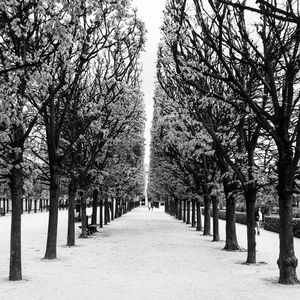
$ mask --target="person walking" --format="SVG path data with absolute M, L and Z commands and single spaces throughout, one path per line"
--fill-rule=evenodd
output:
M 255 218 L 257 231 L 257 235 L 260 235 L 260 231 L 262 220 L 262 215 L 261 208 L 259 207 L 255 214 Z

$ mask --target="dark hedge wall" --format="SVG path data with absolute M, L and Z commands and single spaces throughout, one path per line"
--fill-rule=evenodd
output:
M 279 217 L 277 216 L 265 216 L 263 226 L 265 230 L 267 230 L 275 232 L 279 232 Z M 300 218 L 294 218 L 293 220 L 294 236 L 300 238 Z M 247 225 L 246 224 L 246 213 L 238 212 L 236 212 L 236 222 L 239 223 Z M 220 209 L 219 214 L 219 218 L 225 220 L 226 218 L 226 211 Z

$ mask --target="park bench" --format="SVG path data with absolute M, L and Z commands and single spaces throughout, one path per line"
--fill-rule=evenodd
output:
M 0 216 L 5 216 L 5 212 L 3 208 L 0 208 Z
M 97 225 L 95 224 L 89 224 L 88 220 L 92 217 L 91 215 L 87 215 L 86 218 L 86 232 L 89 236 L 90 235 L 96 232 L 97 232 Z M 80 228 L 82 228 L 81 224 L 79 227 Z
M 89 224 L 91 225 L 87 225 L 87 232 L 88 234 L 92 234 L 96 232 L 97 232 L 97 225 L 95 224 Z

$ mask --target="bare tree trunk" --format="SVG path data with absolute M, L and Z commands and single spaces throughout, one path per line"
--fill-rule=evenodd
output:
M 184 200 L 183 203 L 183 222 L 186 222 L 186 200 Z
M 102 228 L 103 228 L 103 202 L 102 195 L 100 195 L 100 199 L 99 210 L 99 219 L 100 219 L 99 223 L 99 227 Z
M 187 215 L 186 220 L 186 224 L 190 224 L 190 200 L 188 200 L 186 205 Z
M 105 196 L 104 205 L 104 225 L 107 225 L 108 223 L 108 214 L 109 216 L 108 207 L 108 201 L 107 196 Z
M 119 217 L 122 216 L 123 212 L 123 200 L 121 197 L 119 200 L 119 205 L 118 203 L 119 209 Z
M 107 222 L 110 223 L 111 221 L 111 217 L 110 219 L 111 215 L 111 202 L 109 200 L 109 196 L 107 196 Z
M 205 192 L 204 199 L 204 228 L 203 235 L 210 235 L 210 211 L 211 201 L 210 196 L 206 193 Z
M 113 222 L 114 218 L 114 199 L 112 196 L 111 201 L 111 219 Z
M 86 206 L 86 198 L 85 193 L 81 191 L 80 193 L 81 203 L 81 233 L 80 238 L 86 238 L 87 236 L 87 223 Z
M 247 258 L 246 263 L 251 264 L 255 264 L 256 262 L 256 249 L 255 228 L 255 212 L 256 194 L 255 185 L 254 183 L 252 184 L 248 184 L 248 185 L 245 192 L 246 205 L 247 219 Z
M 173 216 L 174 216 L 174 201 L 173 197 L 170 201 L 170 215 Z
M 14 281 L 22 280 L 22 275 L 21 252 L 21 206 L 23 194 L 23 179 L 22 168 L 18 166 L 18 167 L 14 166 L 12 170 L 10 185 L 12 203 L 11 226 L 10 254 L 10 261 L 9 280 Z M 20 153 L 17 163 L 18 164 L 23 161 L 23 155 L 24 154 Z
M 235 190 L 235 184 L 231 183 L 231 179 L 227 177 L 223 177 L 223 186 L 226 200 L 226 241 L 225 246 L 223 250 L 234 251 L 240 250 L 237 239 L 236 233 L 235 214 L 235 210 L 236 206 L 235 199 L 233 193 Z M 216 153 L 218 160 L 218 165 L 220 169 L 222 176 L 223 176 L 229 171 L 228 166 L 222 155 L 217 150 Z
M 119 209 L 119 198 L 117 195 L 115 202 L 115 219 L 119 217 L 118 213 Z
M 47 243 L 46 248 L 45 259 L 53 259 L 57 258 L 57 237 L 58 215 L 58 201 L 60 185 L 60 169 L 58 165 L 54 164 L 50 166 L 50 198 L 49 217 L 48 228 Z
M 196 200 L 192 199 L 192 211 L 191 226 L 194 227 L 195 227 L 195 201 Z
M 125 195 L 123 202 L 123 214 L 126 214 L 127 212 L 127 202 L 126 198 L 127 198 Z
M 75 181 L 71 179 L 70 183 L 69 184 L 69 193 L 68 200 L 69 204 L 68 211 L 68 225 L 67 242 L 67 246 L 75 246 L 75 211 L 74 213 L 75 207 L 75 200 L 77 187 Z
M 202 225 L 201 218 L 202 220 L 201 213 L 201 204 L 199 200 L 198 199 L 196 203 L 197 211 L 197 225 L 196 230 L 198 231 L 202 231 Z
M 176 219 L 178 219 L 178 199 L 174 199 L 173 208 L 174 206 L 173 212 Z
M 237 241 L 236 231 L 235 216 L 235 209 L 236 205 L 235 200 L 233 195 L 229 195 L 226 200 L 226 243 L 224 249 L 224 250 L 233 251 L 240 250 L 240 248 Z
M 92 219 L 91 224 L 96 225 L 97 223 L 97 215 L 98 199 L 99 191 L 96 189 L 94 189 L 93 194 L 93 198 L 92 215 Z
M 219 232 L 219 209 L 218 204 L 219 206 L 219 201 L 217 197 L 215 196 L 211 196 L 212 200 L 213 210 L 213 241 L 220 241 Z
M 178 220 L 182 220 L 182 201 L 180 198 L 179 203 L 179 209 Z
M 279 154 L 279 160 L 277 164 L 278 168 L 278 184 L 277 188 L 279 197 L 279 210 L 280 220 L 279 229 L 280 250 L 279 257 L 277 262 L 280 272 L 279 283 L 288 284 L 292 284 L 299 283 L 297 276 L 296 269 L 298 264 L 298 260 L 295 255 L 294 249 L 293 236 L 293 225 L 292 202 L 293 197 L 291 192 L 294 178 L 293 174 L 291 174 L 291 154 L 292 150 L 288 149 L 280 149 Z

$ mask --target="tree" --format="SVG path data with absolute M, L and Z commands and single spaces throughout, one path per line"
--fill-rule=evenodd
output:
M 127 2 L 119 4 L 108 1 L 101 3 L 97 1 L 83 2 L 79 1 L 78 3 L 64 3 L 60 11 L 68 17 L 58 19 L 55 24 L 58 34 L 55 39 L 60 43 L 63 54 L 57 53 L 52 58 L 48 84 L 46 88 L 46 93 L 42 93 L 36 96 L 40 99 L 47 98 L 47 104 L 41 112 L 46 131 L 47 146 L 50 180 L 50 207 L 47 244 L 45 258 L 50 259 L 56 258 L 56 244 L 59 188 L 62 171 L 62 164 L 68 156 L 70 150 L 75 147 L 80 137 L 93 121 L 102 115 L 95 102 L 85 102 L 85 107 L 81 112 L 86 114 L 85 123 L 77 134 L 72 136 L 72 140 L 65 140 L 62 135 L 63 129 L 68 120 L 66 117 L 69 113 L 73 101 L 77 101 L 82 87 L 81 83 L 91 83 L 86 80 L 89 68 L 93 70 L 95 62 L 105 63 L 105 57 L 100 59 L 105 49 L 114 47 L 116 52 L 107 59 L 118 61 L 118 65 L 112 65 L 107 69 L 110 79 L 100 88 L 100 97 L 102 92 L 102 88 L 109 89 L 113 95 L 115 88 L 126 72 L 130 69 L 133 58 L 137 56 L 141 48 L 139 44 L 143 44 L 143 37 L 141 33 L 143 28 L 140 22 L 136 19 L 135 14 L 131 12 Z M 121 59 L 131 60 L 124 70 Z M 122 46 L 118 49 L 119 41 L 123 42 Z M 118 79 L 110 74 L 118 74 Z M 111 18 L 111 22 L 107 22 L 107 18 Z M 111 101 L 108 97 L 106 101 Z M 112 99 L 116 98 L 115 94 Z
M 38 1 L 15 1 L 2 3 L 0 7 L 0 71 L 1 135 L 1 159 L 4 164 L 4 176 L 8 178 L 11 192 L 12 204 L 10 271 L 9 280 L 22 280 L 21 263 L 21 203 L 23 192 L 24 175 L 27 167 L 24 161 L 24 145 L 37 121 L 39 112 L 43 109 L 46 103 L 42 101 L 37 104 L 35 94 L 39 90 L 44 90 L 44 80 L 47 80 L 48 60 L 57 49 L 57 44 L 51 42 L 53 34 L 52 4 Z
M 93 214 L 93 222 L 96 222 L 96 201 L 98 192 L 103 181 L 103 166 L 106 159 L 105 146 L 125 131 L 134 118 L 140 123 L 141 101 L 139 82 L 140 67 L 138 63 L 139 55 L 144 43 L 144 28 L 134 14 L 128 14 L 117 20 L 117 26 L 111 33 L 114 37 L 110 43 L 102 45 L 93 59 L 93 66 L 83 78 L 78 89 L 78 93 L 70 105 L 69 110 L 66 114 L 66 121 L 63 126 L 63 139 L 72 145 L 72 141 L 77 139 L 70 151 L 65 152 L 68 165 L 68 173 L 70 177 L 69 196 L 70 201 L 68 239 L 68 246 L 74 245 L 74 211 L 71 207 L 74 203 L 75 194 L 78 185 L 83 193 L 93 186 L 95 199 Z M 85 236 L 85 223 L 82 227 L 82 236 Z M 85 197 L 81 198 L 85 203 Z M 87 128 L 83 132 L 82 128 Z M 85 222 L 85 218 L 81 219 Z
M 299 158 L 300 135 L 299 130 L 299 98 L 297 90 L 299 67 L 299 25 L 276 17 L 277 11 L 268 15 L 268 6 L 263 4 L 257 8 L 257 21 L 253 28 L 244 22 L 239 22 L 241 16 L 245 14 L 244 8 L 233 8 L 228 5 L 217 4 L 213 1 L 209 1 L 209 9 L 203 7 L 203 1 L 194 1 L 197 13 L 197 21 L 200 31 L 201 41 L 210 48 L 221 63 L 223 69 L 217 69 L 203 56 L 199 63 L 203 64 L 203 75 L 212 78 L 217 78 L 226 84 L 238 96 L 238 100 L 250 109 L 256 120 L 263 130 L 272 137 L 276 145 L 278 154 L 277 168 L 278 174 L 278 184 L 277 188 L 279 197 L 280 217 L 280 250 L 278 264 L 280 271 L 279 282 L 289 284 L 298 283 L 296 272 L 297 262 L 294 252 L 292 222 L 292 189 Z M 237 66 L 241 63 L 246 66 L 253 75 L 253 79 L 261 85 L 261 92 L 257 91 L 253 93 L 248 91 L 245 85 L 241 83 L 241 73 Z M 211 18 L 207 14 L 210 8 L 216 17 Z M 286 11 L 290 12 L 290 6 L 286 5 Z M 230 101 L 234 106 L 237 101 Z M 219 94 L 220 99 L 226 100 Z

